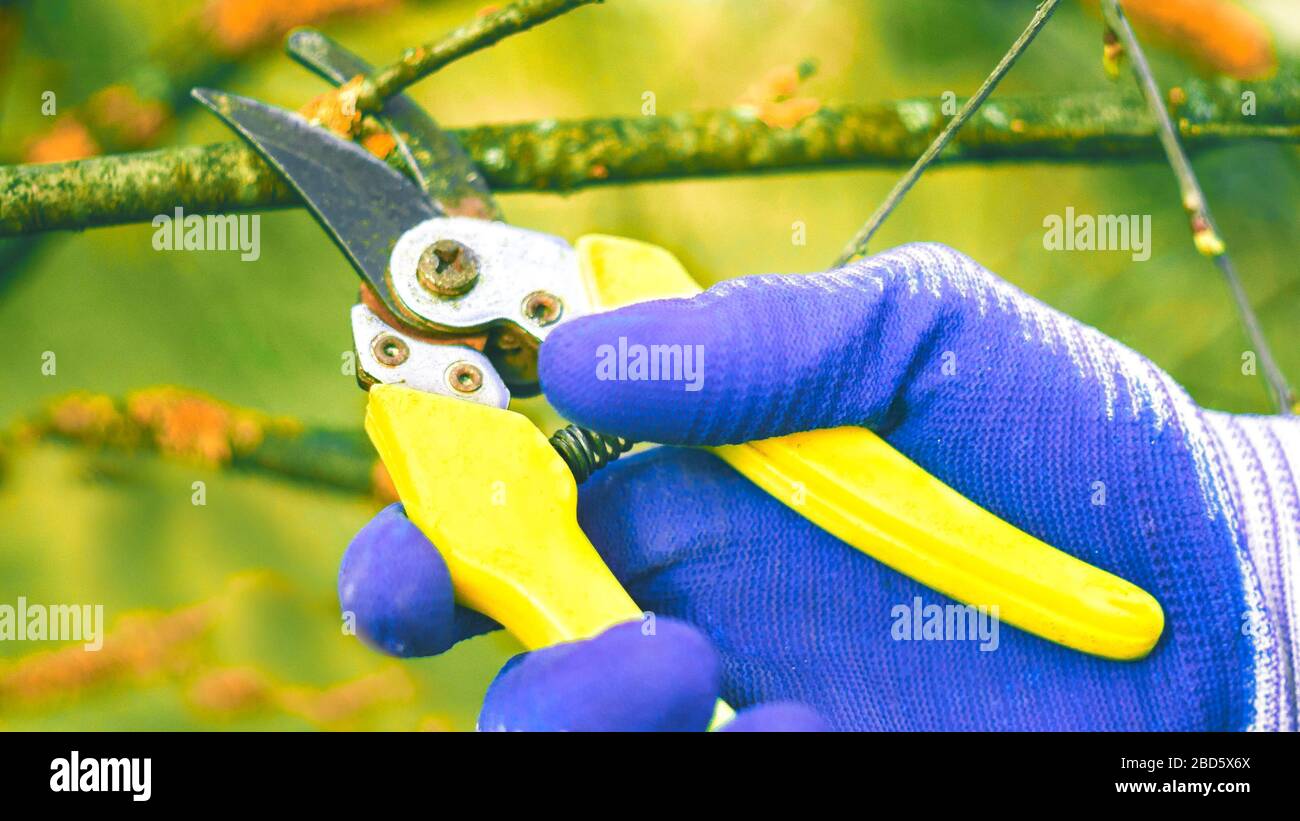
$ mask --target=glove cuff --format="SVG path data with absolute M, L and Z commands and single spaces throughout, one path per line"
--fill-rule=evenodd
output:
M 1242 628 L 1255 642 L 1255 717 L 1251 729 L 1293 731 L 1297 729 L 1297 692 L 1300 675 L 1300 420 L 1281 417 L 1241 416 L 1207 411 L 1202 415 L 1215 444 L 1233 502 L 1229 509 L 1242 549 L 1239 553 L 1247 603 Z

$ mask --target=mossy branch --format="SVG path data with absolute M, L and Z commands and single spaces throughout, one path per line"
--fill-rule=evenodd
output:
M 895 166 L 911 164 L 944 125 L 939 98 L 917 98 L 876 105 L 826 106 L 788 128 L 768 126 L 746 107 L 674 115 L 535 122 L 474 127 L 453 131 L 497 191 L 571 191 L 595 185 L 850 166 Z M 0 167 L 0 236 L 145 221 L 179 206 L 194 214 L 296 206 L 297 198 L 249 148 L 230 143 L 99 157 L 70 163 Z M 990 101 L 965 125 L 938 162 L 1133 160 L 1160 156 L 1155 123 L 1138 93 L 1093 93 L 1055 97 L 1014 97 Z M 1199 150 L 1247 139 L 1300 142 L 1300 70 L 1257 84 L 1192 81 L 1178 88 L 1175 120 L 1187 149 Z M 1254 92 L 1256 113 L 1243 115 L 1241 94 Z
M 171 386 L 137 390 L 122 398 L 90 392 L 76 392 L 52 400 L 41 411 L 12 425 L 0 441 L 0 474 L 9 451 L 38 440 L 68 441 L 92 449 L 107 449 L 117 452 L 149 452 L 208 468 L 230 467 L 350 493 L 370 494 L 382 502 L 397 498 L 376 454 L 362 431 L 306 427 L 295 420 L 228 404 L 201 393 Z

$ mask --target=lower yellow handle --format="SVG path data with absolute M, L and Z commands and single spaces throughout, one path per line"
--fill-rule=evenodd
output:
M 530 649 L 592 636 L 617 623 L 641 618 L 642 613 L 609 570 L 576 522 L 576 485 L 568 468 L 543 434 L 521 414 L 392 385 L 372 386 L 365 424 L 410 518 L 438 548 L 451 573 L 460 602 L 497 620 Z
M 616 624 L 641 619 L 643 614 L 608 568 L 576 522 L 576 484 L 570 470 L 545 437 L 527 418 L 517 413 L 383 383 L 370 389 L 365 427 L 389 473 L 408 516 L 437 547 L 448 567 L 459 602 L 495 619 L 529 649 L 591 637 Z M 715 725 L 731 717 L 731 709 L 719 701 L 714 718 Z

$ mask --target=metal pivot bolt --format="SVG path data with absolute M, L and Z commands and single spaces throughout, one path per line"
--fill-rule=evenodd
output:
M 473 254 L 468 247 L 453 239 L 440 239 L 424 249 L 417 263 L 417 279 L 425 289 L 438 296 L 448 298 L 461 295 L 472 289 L 478 278 L 478 266 Z

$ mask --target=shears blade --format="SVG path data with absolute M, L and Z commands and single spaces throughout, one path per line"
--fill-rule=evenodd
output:
M 298 193 L 323 227 L 386 306 L 395 306 L 385 275 L 394 243 L 408 228 L 442 213 L 430 197 L 413 182 L 358 145 L 311 124 L 300 115 L 241 96 L 196 87 L 191 94 L 242 136 Z

